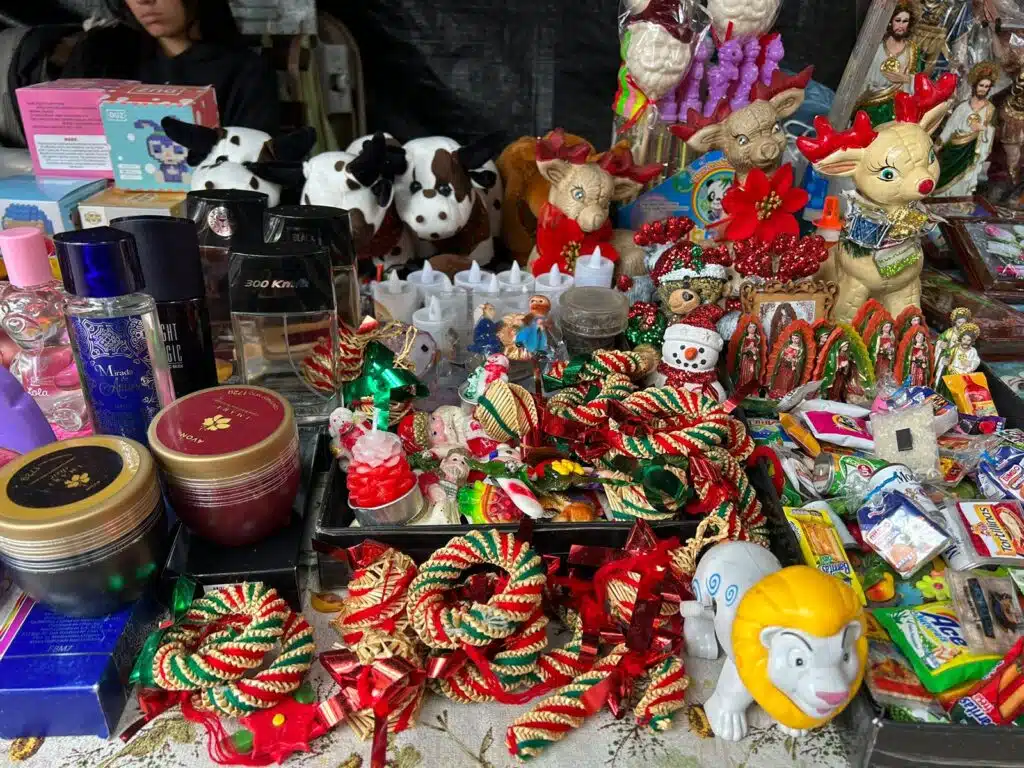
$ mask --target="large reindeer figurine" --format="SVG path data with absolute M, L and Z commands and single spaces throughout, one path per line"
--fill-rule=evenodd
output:
M 826 176 L 851 177 L 857 190 L 848 194 L 849 206 L 841 240 L 818 275 L 838 281 L 839 291 L 835 312 L 837 320 L 849 323 L 866 299 L 877 298 L 894 317 L 907 306 L 920 306 L 920 276 L 923 264 L 920 236 L 935 225 L 919 202 L 934 190 L 940 169 L 931 136 L 944 117 L 956 87 L 956 75 L 945 73 L 934 84 L 925 74 L 917 74 L 913 94 L 897 93 L 895 99 L 896 120 L 873 129 L 867 114 L 859 110 L 849 131 L 837 132 L 823 116 L 815 117 L 816 138 L 797 138 L 798 149 Z

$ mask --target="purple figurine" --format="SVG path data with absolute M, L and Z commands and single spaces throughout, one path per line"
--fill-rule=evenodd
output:
M 764 49 L 764 55 L 765 61 L 761 68 L 760 79 L 761 83 L 767 86 L 771 84 L 772 75 L 779 69 L 779 64 L 784 56 L 784 48 L 781 35 L 775 34 L 770 39 Z
M 726 97 L 730 84 L 739 77 L 739 66 L 744 56 L 742 45 L 738 39 L 731 39 L 722 44 L 718 50 L 718 63 L 708 70 L 708 98 L 704 106 L 704 117 L 711 117 L 721 100 Z
M 680 121 L 684 121 L 691 109 L 701 114 L 703 107 L 701 99 L 701 87 L 704 77 L 706 63 L 710 58 L 713 51 L 713 45 L 708 38 L 704 37 L 696 48 L 689 72 L 679 91 L 682 95 L 682 99 L 679 105 L 678 116 Z
M 759 69 L 757 60 L 761 52 L 761 47 L 757 38 L 751 38 L 743 45 L 744 55 L 744 60 L 739 72 L 739 79 L 730 102 L 731 109 L 735 111 L 744 107 L 750 103 L 750 94 L 759 77 Z
M 0 412 L 5 416 L 0 422 L 0 447 L 23 454 L 56 440 L 51 427 L 34 399 L 26 393 L 19 382 L 6 368 L 0 367 Z

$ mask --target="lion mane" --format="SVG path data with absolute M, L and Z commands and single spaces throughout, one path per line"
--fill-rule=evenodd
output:
M 812 729 L 832 718 L 816 719 L 808 716 L 771 682 L 768 672 L 769 650 L 762 644 L 761 633 L 765 628 L 778 627 L 798 630 L 810 635 L 825 638 L 836 634 L 851 622 L 858 619 L 863 627 L 855 649 L 860 662 L 860 672 L 850 691 L 857 692 L 863 679 L 868 649 L 867 630 L 861 605 L 854 591 L 837 579 L 808 566 L 793 566 L 773 573 L 758 582 L 745 594 L 738 607 L 732 629 L 733 658 L 742 681 L 757 703 L 777 721 L 791 728 Z

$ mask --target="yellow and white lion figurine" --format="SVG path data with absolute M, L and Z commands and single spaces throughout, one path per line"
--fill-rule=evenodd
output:
M 682 603 L 687 654 L 715 660 L 719 643 L 727 656 L 714 692 L 704 705 L 712 729 L 718 737 L 734 742 L 747 736 L 747 708 L 755 701 L 790 734 L 799 735 L 809 729 L 821 726 L 839 714 L 858 691 L 864 675 L 867 652 L 866 626 L 862 608 L 854 591 L 837 579 L 808 566 L 783 567 L 766 548 L 747 542 L 725 542 L 712 547 L 700 560 L 691 585 L 695 600 Z

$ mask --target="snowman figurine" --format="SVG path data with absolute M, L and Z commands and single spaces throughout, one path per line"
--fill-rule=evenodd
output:
M 725 400 L 725 392 L 718 380 L 717 367 L 719 355 L 724 345 L 723 339 L 716 329 L 716 324 L 724 314 L 724 310 L 716 305 L 704 304 L 693 310 L 680 321 L 667 327 L 662 345 L 662 360 L 654 376 L 656 386 L 667 386 L 683 388 L 692 391 L 701 391 L 721 402 Z

